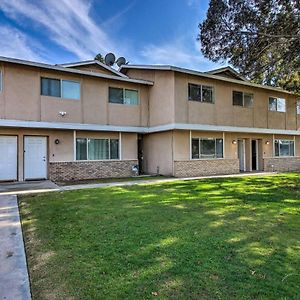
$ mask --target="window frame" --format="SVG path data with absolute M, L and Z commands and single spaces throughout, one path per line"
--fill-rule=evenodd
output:
M 202 103 L 215 104 L 215 91 L 214 86 L 212 86 L 204 84 L 198 84 L 190 82 L 188 84 L 188 101 L 190 101 Z M 190 86 L 194 86 L 199 88 L 200 86 L 200 100 L 196 99 L 192 99 L 190 95 Z M 211 102 L 205 101 L 203 101 L 203 88 L 210 88 L 212 92 L 212 100 Z
M 235 90 L 233 90 L 232 93 L 232 105 L 234 106 L 246 108 L 252 109 L 254 106 L 254 93 L 246 92 Z M 234 104 L 234 93 L 241 93 L 242 95 L 242 105 Z M 251 106 L 245 106 L 245 95 L 250 95 L 252 100 L 251 102 Z
M 191 144 L 190 151 L 190 160 L 217 160 L 224 159 L 224 139 L 222 138 L 215 138 L 195 137 L 191 137 L 190 146 Z M 203 141 L 204 140 L 214 140 L 215 146 L 215 151 L 214 156 L 216 156 L 211 158 L 205 157 L 207 158 L 201 157 L 201 141 Z M 198 158 L 193 158 L 193 151 L 192 144 L 193 146 L 193 141 L 198 141 Z M 218 140 L 221 140 L 222 142 L 222 157 L 217 157 L 217 146 Z
M 294 138 L 293 140 L 287 139 L 274 139 L 273 145 L 274 149 L 273 154 L 274 157 L 280 157 L 278 158 L 282 157 L 284 158 L 295 157 L 296 148 L 296 144 Z M 291 151 L 291 143 L 293 143 L 293 155 L 281 155 L 280 152 L 280 142 L 282 141 L 289 142 L 289 154 Z M 278 142 L 279 146 L 278 151 L 278 155 L 276 155 L 276 142 Z
M 75 161 L 114 161 L 121 160 L 121 153 L 120 138 L 88 138 L 76 137 L 75 146 Z M 105 159 L 89 159 L 89 141 L 92 140 L 108 140 L 108 152 L 109 158 Z M 77 159 L 77 139 L 86 140 L 86 155 L 87 159 L 83 160 Z M 118 140 L 118 158 L 111 158 L 111 140 Z
M 273 96 L 269 96 L 268 105 L 268 111 L 273 112 L 286 113 L 286 110 L 287 102 L 286 98 L 275 97 Z M 279 111 L 278 108 L 278 100 L 284 100 L 285 105 L 284 106 L 284 111 Z M 276 101 L 276 110 L 271 110 L 270 107 L 270 99 L 275 99 Z
M 41 76 L 40 79 L 40 94 L 41 96 L 50 97 L 58 98 L 66 100 L 71 100 L 80 101 L 81 99 L 81 81 L 65 79 L 50 77 L 45 77 Z M 55 80 L 60 81 L 60 96 L 44 95 L 42 93 L 42 79 Z M 63 97 L 63 84 L 64 80 L 65 82 L 69 82 L 78 83 L 79 85 L 79 98 L 67 98 Z
M 60 79 L 61 81 L 61 96 L 60 98 L 68 100 L 81 100 L 81 82 L 79 81 L 74 80 Z M 69 98 L 63 97 L 63 84 L 64 82 L 68 82 L 75 83 L 79 84 L 79 98 Z
M 108 103 L 111 104 L 115 104 L 131 106 L 136 106 L 140 105 L 140 96 L 139 89 L 124 88 L 113 86 L 109 86 L 108 89 Z M 110 91 L 109 93 L 110 88 L 117 89 L 119 89 L 123 91 L 123 96 L 122 103 L 110 102 Z M 124 103 L 125 98 L 126 90 L 129 91 L 133 91 L 137 92 L 138 103 L 136 104 L 134 104 Z

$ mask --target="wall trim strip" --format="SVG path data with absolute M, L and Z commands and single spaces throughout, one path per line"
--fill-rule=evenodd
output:
M 286 130 L 280 129 L 258 128 L 245 127 L 225 126 L 216 125 L 198 124 L 174 123 L 150 127 L 104 125 L 92 124 L 72 123 L 28 121 L 12 120 L 4 119 L 0 119 L 0 127 L 27 128 L 52 129 L 68 130 L 95 131 L 112 131 L 116 132 L 149 133 L 153 133 L 174 130 L 190 130 L 201 131 L 224 132 L 249 133 L 268 134 L 287 135 L 291 135 L 300 136 L 300 130 Z

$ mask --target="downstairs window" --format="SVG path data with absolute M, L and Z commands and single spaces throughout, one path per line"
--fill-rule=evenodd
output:
M 223 139 L 207 138 L 192 138 L 192 159 L 206 159 L 223 158 Z
M 119 139 L 98 139 L 80 138 L 76 138 L 76 160 L 106 160 L 119 159 Z
M 294 141 L 292 140 L 275 140 L 274 142 L 275 156 L 279 157 L 281 156 L 285 157 L 289 157 L 294 156 Z

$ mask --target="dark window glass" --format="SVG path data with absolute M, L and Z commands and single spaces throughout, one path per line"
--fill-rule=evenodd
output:
M 110 142 L 110 159 L 119 159 L 119 140 L 117 139 L 111 139 Z
M 189 84 L 188 87 L 188 94 L 189 100 L 196 101 L 201 101 L 201 85 Z
M 216 157 L 219 158 L 223 158 L 223 139 L 216 139 Z
M 294 152 L 294 141 L 290 141 L 290 156 L 294 156 L 295 155 Z
M 272 111 L 276 111 L 277 109 L 277 100 L 276 98 L 270 97 L 269 100 L 269 110 Z
M 275 156 L 279 156 L 279 141 L 277 140 L 276 139 L 274 144 L 275 148 Z
M 242 106 L 243 106 L 243 94 L 242 92 L 234 91 L 233 92 L 233 105 Z
M 109 87 L 109 102 L 112 103 L 116 103 L 123 104 L 124 95 L 123 94 L 123 89 L 121 88 L 115 88 Z
M 192 159 L 199 159 L 199 139 L 192 139 Z
M 81 138 L 77 138 L 76 141 L 76 160 L 87 160 L 87 139 Z
M 47 96 L 60 97 L 61 97 L 61 81 L 57 79 L 43 78 L 41 78 L 41 95 Z
M 200 142 L 200 157 L 203 158 L 214 158 L 215 156 L 215 150 L 216 152 L 215 145 L 215 139 L 201 139 Z
M 208 86 L 202 86 L 202 101 L 204 102 L 213 103 L 213 88 Z

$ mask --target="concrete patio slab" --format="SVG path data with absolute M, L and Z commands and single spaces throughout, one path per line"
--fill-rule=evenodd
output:
M 20 221 L 17 199 L 17 196 L 13 195 L 1 195 L 0 198 L 0 300 L 26 300 L 31 299 L 29 280 L 28 273 L 21 226 Z
M 14 195 L 30 193 L 35 193 L 52 191 L 59 190 L 59 188 L 56 184 L 49 180 L 45 180 L 41 181 L 29 181 L 19 182 L 1 183 L 0 186 L 0 195 Z

